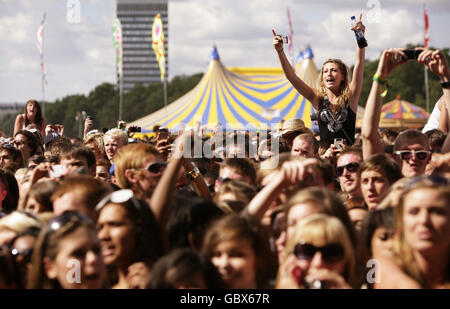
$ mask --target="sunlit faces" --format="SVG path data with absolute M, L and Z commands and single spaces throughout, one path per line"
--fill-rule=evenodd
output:
M 409 160 L 402 160 L 399 155 L 395 155 L 396 160 L 399 164 L 401 168 L 401 171 L 404 177 L 412 177 L 422 175 L 425 173 L 426 166 L 431 158 L 431 155 L 428 155 L 425 160 L 420 160 L 416 154 L 410 156 Z M 418 151 L 423 150 L 421 151 L 426 151 L 430 150 L 425 147 L 424 142 L 422 138 L 417 138 L 419 139 L 408 140 L 408 144 L 405 140 L 399 148 L 400 151 L 409 150 Z
M 341 71 L 339 67 L 339 64 L 331 62 L 325 63 L 322 69 L 323 73 L 322 77 L 323 81 L 324 84 L 327 89 L 334 90 L 334 89 L 339 90 L 341 86 L 341 84 L 344 80 L 344 76 Z
M 106 276 L 106 269 L 101 254 L 100 245 L 94 230 L 86 228 L 79 228 L 59 241 L 58 248 L 58 253 L 52 262 L 48 257 L 44 258 L 45 269 L 47 276 L 51 279 L 57 279 L 61 286 L 66 289 L 98 289 L 103 287 Z M 79 280 L 74 272 L 79 271 Z M 72 263 L 75 259 L 79 263 Z
M 352 197 L 355 196 L 361 196 L 361 192 L 360 179 L 361 179 L 359 170 L 352 172 L 347 168 L 344 168 L 342 175 L 338 177 L 339 181 L 342 191 Z M 337 166 L 340 167 L 347 166 L 352 163 L 356 163 L 361 164 L 361 159 L 359 155 L 352 153 L 348 153 L 339 157 L 337 161 Z
M 99 214 L 99 217 L 97 223 L 98 237 L 101 243 L 102 254 L 106 265 L 114 265 L 118 267 L 128 267 L 132 260 L 132 256 L 134 255 L 136 240 L 136 234 L 135 225 L 129 217 L 125 208 L 119 204 L 110 203 L 103 207 Z
M 257 288 L 256 275 L 256 257 L 250 241 L 246 240 L 236 240 L 223 241 L 219 243 L 213 251 L 213 255 L 211 260 L 218 270 L 222 278 L 230 289 L 250 289 Z
M 106 154 L 108 159 L 111 161 L 118 149 L 122 147 L 123 145 L 122 141 L 117 137 L 105 136 L 104 141 L 104 145 Z
M 317 203 L 313 201 L 308 201 L 306 202 L 297 204 L 291 207 L 287 215 L 287 227 L 286 234 L 288 240 L 294 232 L 297 222 L 306 217 L 317 213 L 321 213 L 322 207 Z
M 370 210 L 375 209 L 378 205 L 388 193 L 390 184 L 388 179 L 381 173 L 374 170 L 366 170 L 361 173 L 361 188 L 362 192 L 365 202 Z
M 429 188 L 419 188 L 408 193 L 404 198 L 403 219 L 405 240 L 413 250 L 430 254 L 442 252 L 446 250 L 450 245 L 450 205 L 448 205 L 445 198 L 441 196 L 437 189 Z
M 372 257 L 376 258 L 381 255 L 382 256 L 389 256 L 392 251 L 393 241 L 393 237 L 394 231 L 381 226 L 374 231 L 371 241 L 371 245 Z
M 293 142 L 293 146 L 291 151 L 291 155 L 294 156 L 301 156 L 307 158 L 311 157 L 315 157 L 314 148 L 313 143 L 307 140 L 295 139 Z

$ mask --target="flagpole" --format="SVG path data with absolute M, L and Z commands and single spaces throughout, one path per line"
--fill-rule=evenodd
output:
M 122 119 L 123 113 L 123 77 L 122 75 L 124 74 L 120 74 L 119 77 L 119 120 L 124 120 Z
M 164 101 L 165 117 L 165 123 L 167 120 L 167 79 L 165 78 L 163 83 L 164 93 Z
M 424 81 L 426 100 L 426 110 L 428 114 L 430 112 L 429 105 L 429 92 L 428 73 L 428 69 L 425 65 L 424 68 Z M 424 32 L 425 48 L 428 48 L 428 27 L 427 23 L 428 19 L 428 15 L 426 11 L 425 3 L 423 4 L 424 14 Z

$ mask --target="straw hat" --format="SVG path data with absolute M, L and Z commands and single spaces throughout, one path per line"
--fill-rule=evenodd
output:
M 300 131 L 303 129 L 305 129 L 305 125 L 304 121 L 298 118 L 293 118 L 291 119 L 285 120 L 281 129 L 281 134 L 285 134 L 294 132 L 299 131 Z

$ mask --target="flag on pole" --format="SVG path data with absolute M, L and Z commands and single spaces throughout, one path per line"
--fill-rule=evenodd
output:
M 293 58 L 293 49 L 292 44 L 293 30 L 291 21 L 290 12 L 289 8 L 287 8 L 288 23 L 289 27 L 289 32 L 288 36 L 289 40 L 288 45 L 288 52 L 292 60 Z
M 424 45 L 425 48 L 428 48 L 429 38 L 428 32 L 429 28 L 429 22 L 428 15 L 426 9 L 427 8 L 424 8 L 424 12 L 425 28 Z
M 123 46 L 122 35 L 122 28 L 120 20 L 116 18 L 113 24 L 112 31 L 112 36 L 113 44 L 116 50 L 116 67 L 119 78 L 122 77 L 123 71 L 122 50 Z
M 41 63 L 40 63 L 43 80 L 46 84 L 47 83 L 45 75 L 46 75 L 45 67 L 43 58 L 44 56 L 44 30 L 44 25 L 46 18 L 46 13 L 44 13 L 43 18 L 37 32 L 37 45 L 38 51 L 39 49 Z
M 159 12 L 155 17 L 152 29 L 152 47 L 156 55 L 157 62 L 158 62 L 161 74 L 161 81 L 164 81 L 165 75 L 165 45 L 164 40 L 163 25 L 161 17 Z

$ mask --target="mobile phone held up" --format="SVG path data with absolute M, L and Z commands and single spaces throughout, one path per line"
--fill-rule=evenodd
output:
M 422 51 L 423 50 L 415 50 L 407 49 L 402 51 L 406 54 L 408 60 L 417 60 L 418 58 L 418 57 Z

